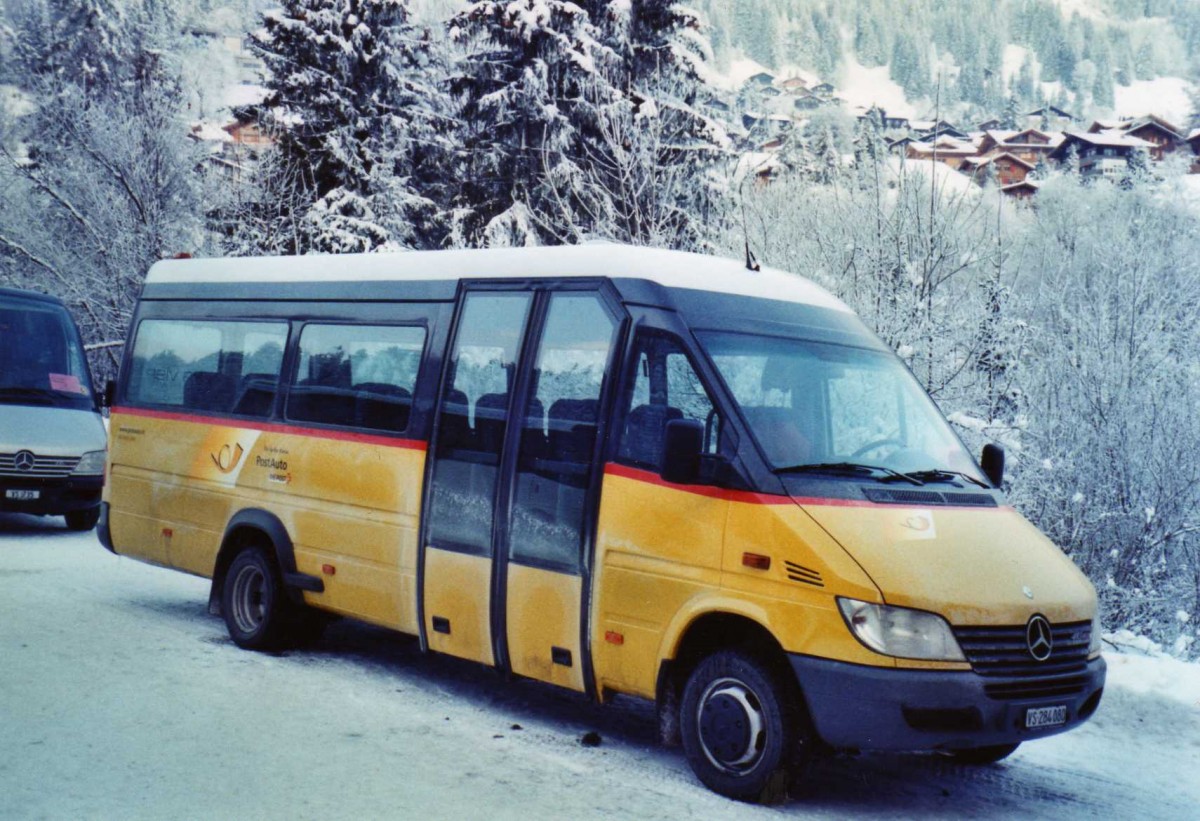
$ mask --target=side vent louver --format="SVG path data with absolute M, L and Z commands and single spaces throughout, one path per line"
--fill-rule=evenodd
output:
M 822 578 L 819 572 L 789 561 L 784 560 L 785 568 L 790 580 L 818 587 L 825 587 Z
M 876 503 L 891 504 L 944 506 L 998 507 L 998 503 L 992 495 L 985 493 L 942 492 L 871 487 L 864 487 L 863 492 L 867 499 Z

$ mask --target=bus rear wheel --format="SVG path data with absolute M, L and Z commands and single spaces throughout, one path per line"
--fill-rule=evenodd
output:
M 255 650 L 271 650 L 281 646 L 285 633 L 289 607 L 279 571 L 274 562 L 261 547 L 253 546 L 242 550 L 228 566 L 222 591 L 222 613 L 230 636 L 239 647 Z
M 714 792 L 742 801 L 773 803 L 786 799 L 789 784 L 812 745 L 798 691 L 777 668 L 754 656 L 733 650 L 721 650 L 701 660 L 688 678 L 681 705 L 681 735 L 688 761 L 698 778 Z

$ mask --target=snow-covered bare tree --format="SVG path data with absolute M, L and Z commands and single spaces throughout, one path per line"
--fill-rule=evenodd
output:
M 65 299 L 73 308 L 89 343 L 122 340 L 142 278 L 151 264 L 166 256 L 200 250 L 203 242 L 195 167 L 199 161 L 181 118 L 179 85 L 168 56 L 171 52 L 169 10 L 154 4 L 126 4 L 121 17 L 100 21 L 93 15 L 78 15 L 72 48 L 91 67 L 88 71 L 45 70 L 60 59 L 60 43 L 48 43 L 40 24 L 52 6 L 28 3 L 7 30 L 17 56 L 16 78 L 36 102 L 33 110 L 0 125 L 0 281 L 48 291 Z M 100 377 L 115 371 L 115 357 L 94 359 Z M 108 63 L 96 55 L 122 54 L 122 60 Z

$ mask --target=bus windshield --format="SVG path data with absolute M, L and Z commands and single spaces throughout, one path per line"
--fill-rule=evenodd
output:
M 90 376 L 78 335 L 68 314 L 58 306 L 0 297 L 0 404 L 36 405 L 86 409 L 94 407 Z
M 979 469 L 925 392 L 898 359 L 886 352 L 811 341 L 733 333 L 702 332 L 697 335 L 735 398 L 755 438 L 775 470 L 850 464 L 877 467 L 886 472 L 913 474 L 943 472 L 961 475 L 980 485 L 984 482 Z

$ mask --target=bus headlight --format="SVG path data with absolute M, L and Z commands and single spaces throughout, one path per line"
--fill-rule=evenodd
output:
M 839 597 L 837 601 L 842 614 L 850 630 L 861 643 L 879 653 L 893 657 L 937 661 L 966 661 L 947 621 L 937 614 L 905 608 L 875 604 Z
M 79 476 L 91 476 L 104 474 L 105 466 L 106 450 L 98 450 L 84 453 L 75 469 L 73 470 L 72 475 Z
M 1099 610 L 1098 609 L 1093 618 L 1091 627 L 1090 642 L 1088 650 L 1088 656 L 1091 657 L 1100 653 L 1102 648 L 1102 627 L 1100 619 Z

